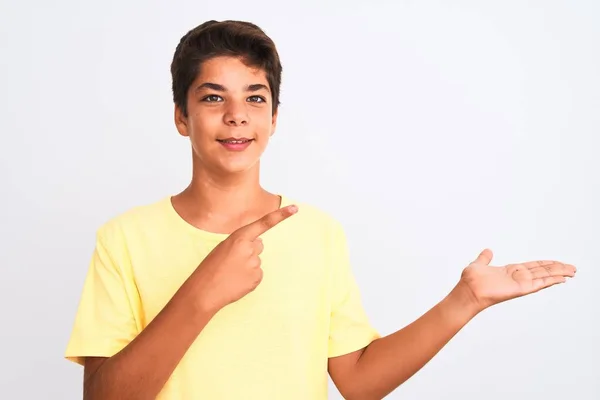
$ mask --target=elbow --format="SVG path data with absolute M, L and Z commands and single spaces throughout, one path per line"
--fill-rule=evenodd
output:
M 125 399 L 132 400 L 141 399 L 140 394 L 132 393 L 131 387 L 123 387 L 123 385 L 118 385 L 105 378 L 100 381 L 101 376 L 95 376 L 84 383 L 82 400 L 102 400 Z
M 371 393 L 361 392 L 357 391 L 355 392 L 340 392 L 345 400 L 380 400 L 384 398 L 384 396 L 378 396 Z
M 358 379 L 354 379 L 351 384 L 345 386 L 337 389 L 345 400 L 382 400 L 392 392 L 388 387 L 382 386 L 374 385 Z
M 360 384 L 360 381 L 355 381 L 352 386 L 350 386 L 343 388 L 339 388 L 340 393 L 345 400 L 380 400 L 384 398 L 387 394 L 377 393 L 366 385 Z

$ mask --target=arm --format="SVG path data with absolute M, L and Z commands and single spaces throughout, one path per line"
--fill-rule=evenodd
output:
M 122 326 L 132 324 L 128 314 L 127 300 L 121 289 L 123 281 L 102 241 L 98 244 L 87 287 L 84 291 L 84 307 L 80 309 L 75 346 L 68 352 L 71 358 L 84 354 L 88 356 L 107 353 L 111 347 L 93 346 L 97 343 L 128 341 L 119 351 L 114 350 L 112 357 L 85 357 L 84 400 L 111 399 L 152 399 L 157 396 L 191 345 L 216 313 L 225 306 L 238 300 L 255 289 L 262 280 L 260 256 L 264 246 L 258 236 L 297 212 L 294 206 L 289 206 L 275 211 L 252 223 L 237 230 L 214 248 L 184 283 L 163 309 L 139 334 L 129 339 L 133 328 L 128 326 L 126 335 L 113 333 Z M 93 335 L 89 332 L 105 326 L 109 328 Z M 114 315 L 121 316 L 116 322 L 110 318 Z M 97 305 L 107 305 L 106 309 Z
M 404 328 L 388 336 L 375 340 L 365 349 L 329 360 L 329 368 L 332 379 L 346 399 L 382 399 L 416 373 L 434 357 L 477 313 L 467 294 L 456 287 L 447 297 L 418 319 Z
M 488 250 L 484 250 L 477 259 L 465 269 L 458 284 L 442 301 L 413 323 L 389 336 L 375 340 L 363 350 L 351 353 L 337 358 L 332 358 L 329 363 L 330 373 L 339 390 L 350 400 L 357 399 L 381 399 L 415 374 L 428 362 L 473 318 L 480 312 L 493 305 L 512 299 L 533 293 L 565 281 L 567 277 L 574 277 L 576 270 L 574 266 L 553 261 L 537 261 L 500 267 L 492 267 L 488 265 L 493 254 Z
M 85 363 L 84 384 L 84 400 L 127 398 L 128 399 L 154 399 L 158 394 L 190 346 L 215 313 L 215 311 L 205 307 L 198 300 L 198 274 L 194 274 L 182 286 L 165 307 L 143 331 L 125 348 L 110 358 L 87 358 Z

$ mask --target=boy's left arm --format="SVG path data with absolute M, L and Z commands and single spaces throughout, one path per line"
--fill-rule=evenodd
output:
M 491 251 L 485 249 L 475 261 L 465 269 L 458 284 L 442 301 L 414 322 L 402 329 L 388 336 L 375 340 L 364 349 L 337 357 L 330 358 L 328 368 L 332 379 L 341 393 L 347 400 L 382 399 L 421 369 L 474 317 L 483 310 L 495 304 L 533 293 L 556 284 L 565 282 L 566 277 L 573 277 L 576 270 L 574 266 L 554 261 L 538 261 L 499 267 L 489 267 L 492 255 Z

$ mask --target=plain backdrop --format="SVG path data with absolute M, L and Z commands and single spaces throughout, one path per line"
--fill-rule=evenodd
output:
M 0 9 L 0 130 L 1 170 L 0 385 L 4 399 L 81 399 L 82 368 L 62 359 L 94 244 L 95 231 L 104 221 L 136 205 L 149 203 L 183 189 L 191 175 L 189 142 L 177 134 L 173 123 L 169 65 L 180 36 L 207 19 L 241 19 L 257 23 L 276 41 L 284 66 L 281 113 L 277 132 L 263 160 L 263 184 L 269 189 L 322 208 L 340 220 L 347 229 L 354 268 L 371 321 L 385 335 L 408 324 L 438 302 L 456 283 L 463 268 L 486 246 L 495 252 L 494 266 L 529 260 L 553 258 L 578 265 L 578 277 L 567 284 L 496 306 L 477 317 L 421 371 L 392 394 L 389 399 L 564 399 L 591 400 L 600 398 L 600 303 L 598 266 L 600 205 L 600 3 L 596 1 L 364 1 L 315 2 L 169 1 L 2 1 Z M 341 398 L 331 385 L 331 399 Z

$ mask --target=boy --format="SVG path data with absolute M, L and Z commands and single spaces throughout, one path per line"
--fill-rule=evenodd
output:
M 126 212 L 101 226 L 66 356 L 84 366 L 84 399 L 183 399 L 318 400 L 327 398 L 327 372 L 346 399 L 379 399 L 387 395 L 425 365 L 470 319 L 489 306 L 548 287 L 575 275 L 575 267 L 550 260 L 490 268 L 491 252 L 485 249 L 464 271 L 457 285 L 441 302 L 414 323 L 391 335 L 382 338 L 367 320 L 350 267 L 344 232 L 338 222 L 315 208 L 263 190 L 259 177 L 260 158 L 276 128 L 282 67 L 274 43 L 256 26 L 247 22 L 209 21 L 188 32 L 178 44 L 171 67 L 175 108 L 175 124 L 180 134 L 190 139 L 193 158 L 193 175 L 190 185 L 179 194 Z

